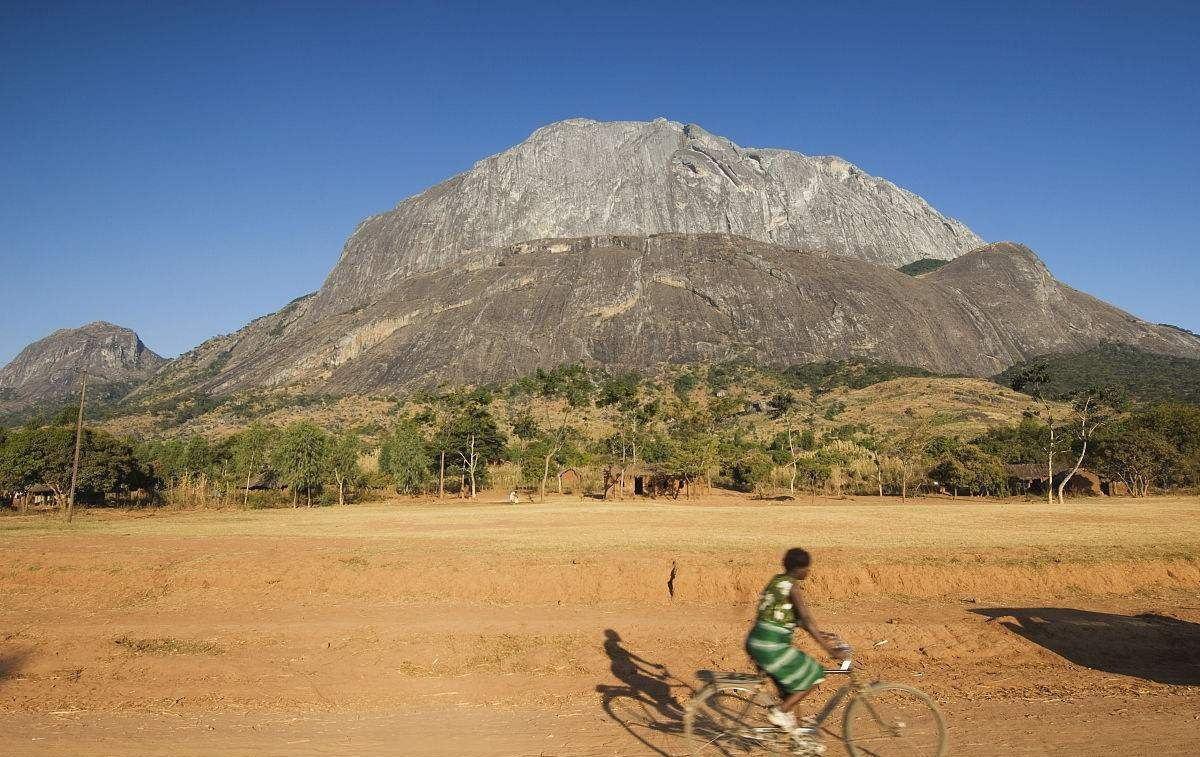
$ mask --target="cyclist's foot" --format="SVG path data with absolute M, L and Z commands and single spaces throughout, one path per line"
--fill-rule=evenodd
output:
M 769 722 L 790 733 L 794 731 L 798 726 L 797 719 L 792 713 L 783 711 L 773 706 L 766 715 Z
M 798 719 L 796 727 L 793 730 L 794 733 L 801 734 L 815 735 L 818 731 L 818 724 L 815 718 L 810 716 L 806 716 Z
M 818 757 L 825 754 L 826 748 L 823 744 L 809 733 L 800 732 L 800 728 L 792 732 L 793 746 L 792 754 L 798 757 Z

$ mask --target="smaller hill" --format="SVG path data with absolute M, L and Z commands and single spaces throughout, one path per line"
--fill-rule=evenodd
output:
M 106 322 L 98 321 L 76 328 L 59 330 L 25 347 L 12 362 L 0 369 L 0 416 L 16 417 L 35 408 L 46 411 L 77 392 L 80 369 L 88 372 L 92 396 L 98 399 L 111 400 L 126 393 L 168 361 L 146 347 L 134 331 Z
M 791 366 L 782 371 L 783 378 L 791 387 L 809 389 L 817 395 L 838 388 L 859 389 L 898 378 L 915 377 L 931 377 L 937 375 L 925 369 L 880 361 L 858 360 L 854 361 L 823 361 Z
M 1049 378 L 1048 395 L 1057 398 L 1063 398 L 1075 392 L 1091 388 L 1113 388 L 1124 392 L 1134 400 L 1144 403 L 1170 402 L 1174 401 L 1200 403 L 1200 360 L 1153 353 L 1130 346 L 1111 343 L 1103 343 L 1090 349 L 1078 352 L 1046 355 L 1014 366 L 994 378 L 998 383 L 1010 387 L 1021 372 L 1035 364 L 1045 366 Z
M 899 378 L 856 389 L 831 393 L 821 399 L 827 417 L 840 424 L 863 424 L 886 430 L 900 429 L 916 423 L 926 424 L 934 434 L 968 439 L 995 427 L 1018 423 L 1031 404 L 1030 397 L 984 379 L 927 376 Z
M 896 269 L 900 272 L 910 276 L 917 277 L 936 270 L 942 267 L 949 261 L 940 259 L 928 258 L 924 258 L 901 266 Z

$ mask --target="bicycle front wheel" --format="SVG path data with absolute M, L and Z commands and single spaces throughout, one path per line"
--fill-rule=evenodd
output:
M 945 757 L 947 746 L 947 738 L 944 719 L 933 700 L 920 690 L 901 684 L 882 683 L 870 686 L 853 698 L 846 709 L 843 724 L 843 736 L 851 757 Z
M 783 754 L 788 751 L 790 743 L 788 735 L 767 721 L 766 713 L 774 701 L 759 690 L 749 688 L 709 685 L 697 694 L 687 706 L 684 720 L 685 734 L 690 754 L 694 757 L 745 757 L 749 755 Z

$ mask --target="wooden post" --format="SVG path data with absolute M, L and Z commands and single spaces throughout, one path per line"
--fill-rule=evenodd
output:
M 439 482 L 438 489 L 438 496 L 439 500 L 444 498 L 444 483 L 445 461 L 445 450 L 442 450 L 440 454 Z
M 77 424 L 74 455 L 70 489 L 66 511 L 66 519 L 68 523 L 72 522 L 81 449 L 82 426 L 87 380 L 87 371 L 81 371 L 81 384 L 80 403 L 77 418 Z

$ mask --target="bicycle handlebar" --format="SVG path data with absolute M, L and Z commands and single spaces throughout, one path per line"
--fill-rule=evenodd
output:
M 825 669 L 825 674 L 840 674 L 849 673 L 853 666 L 853 659 L 844 659 L 837 668 Z

